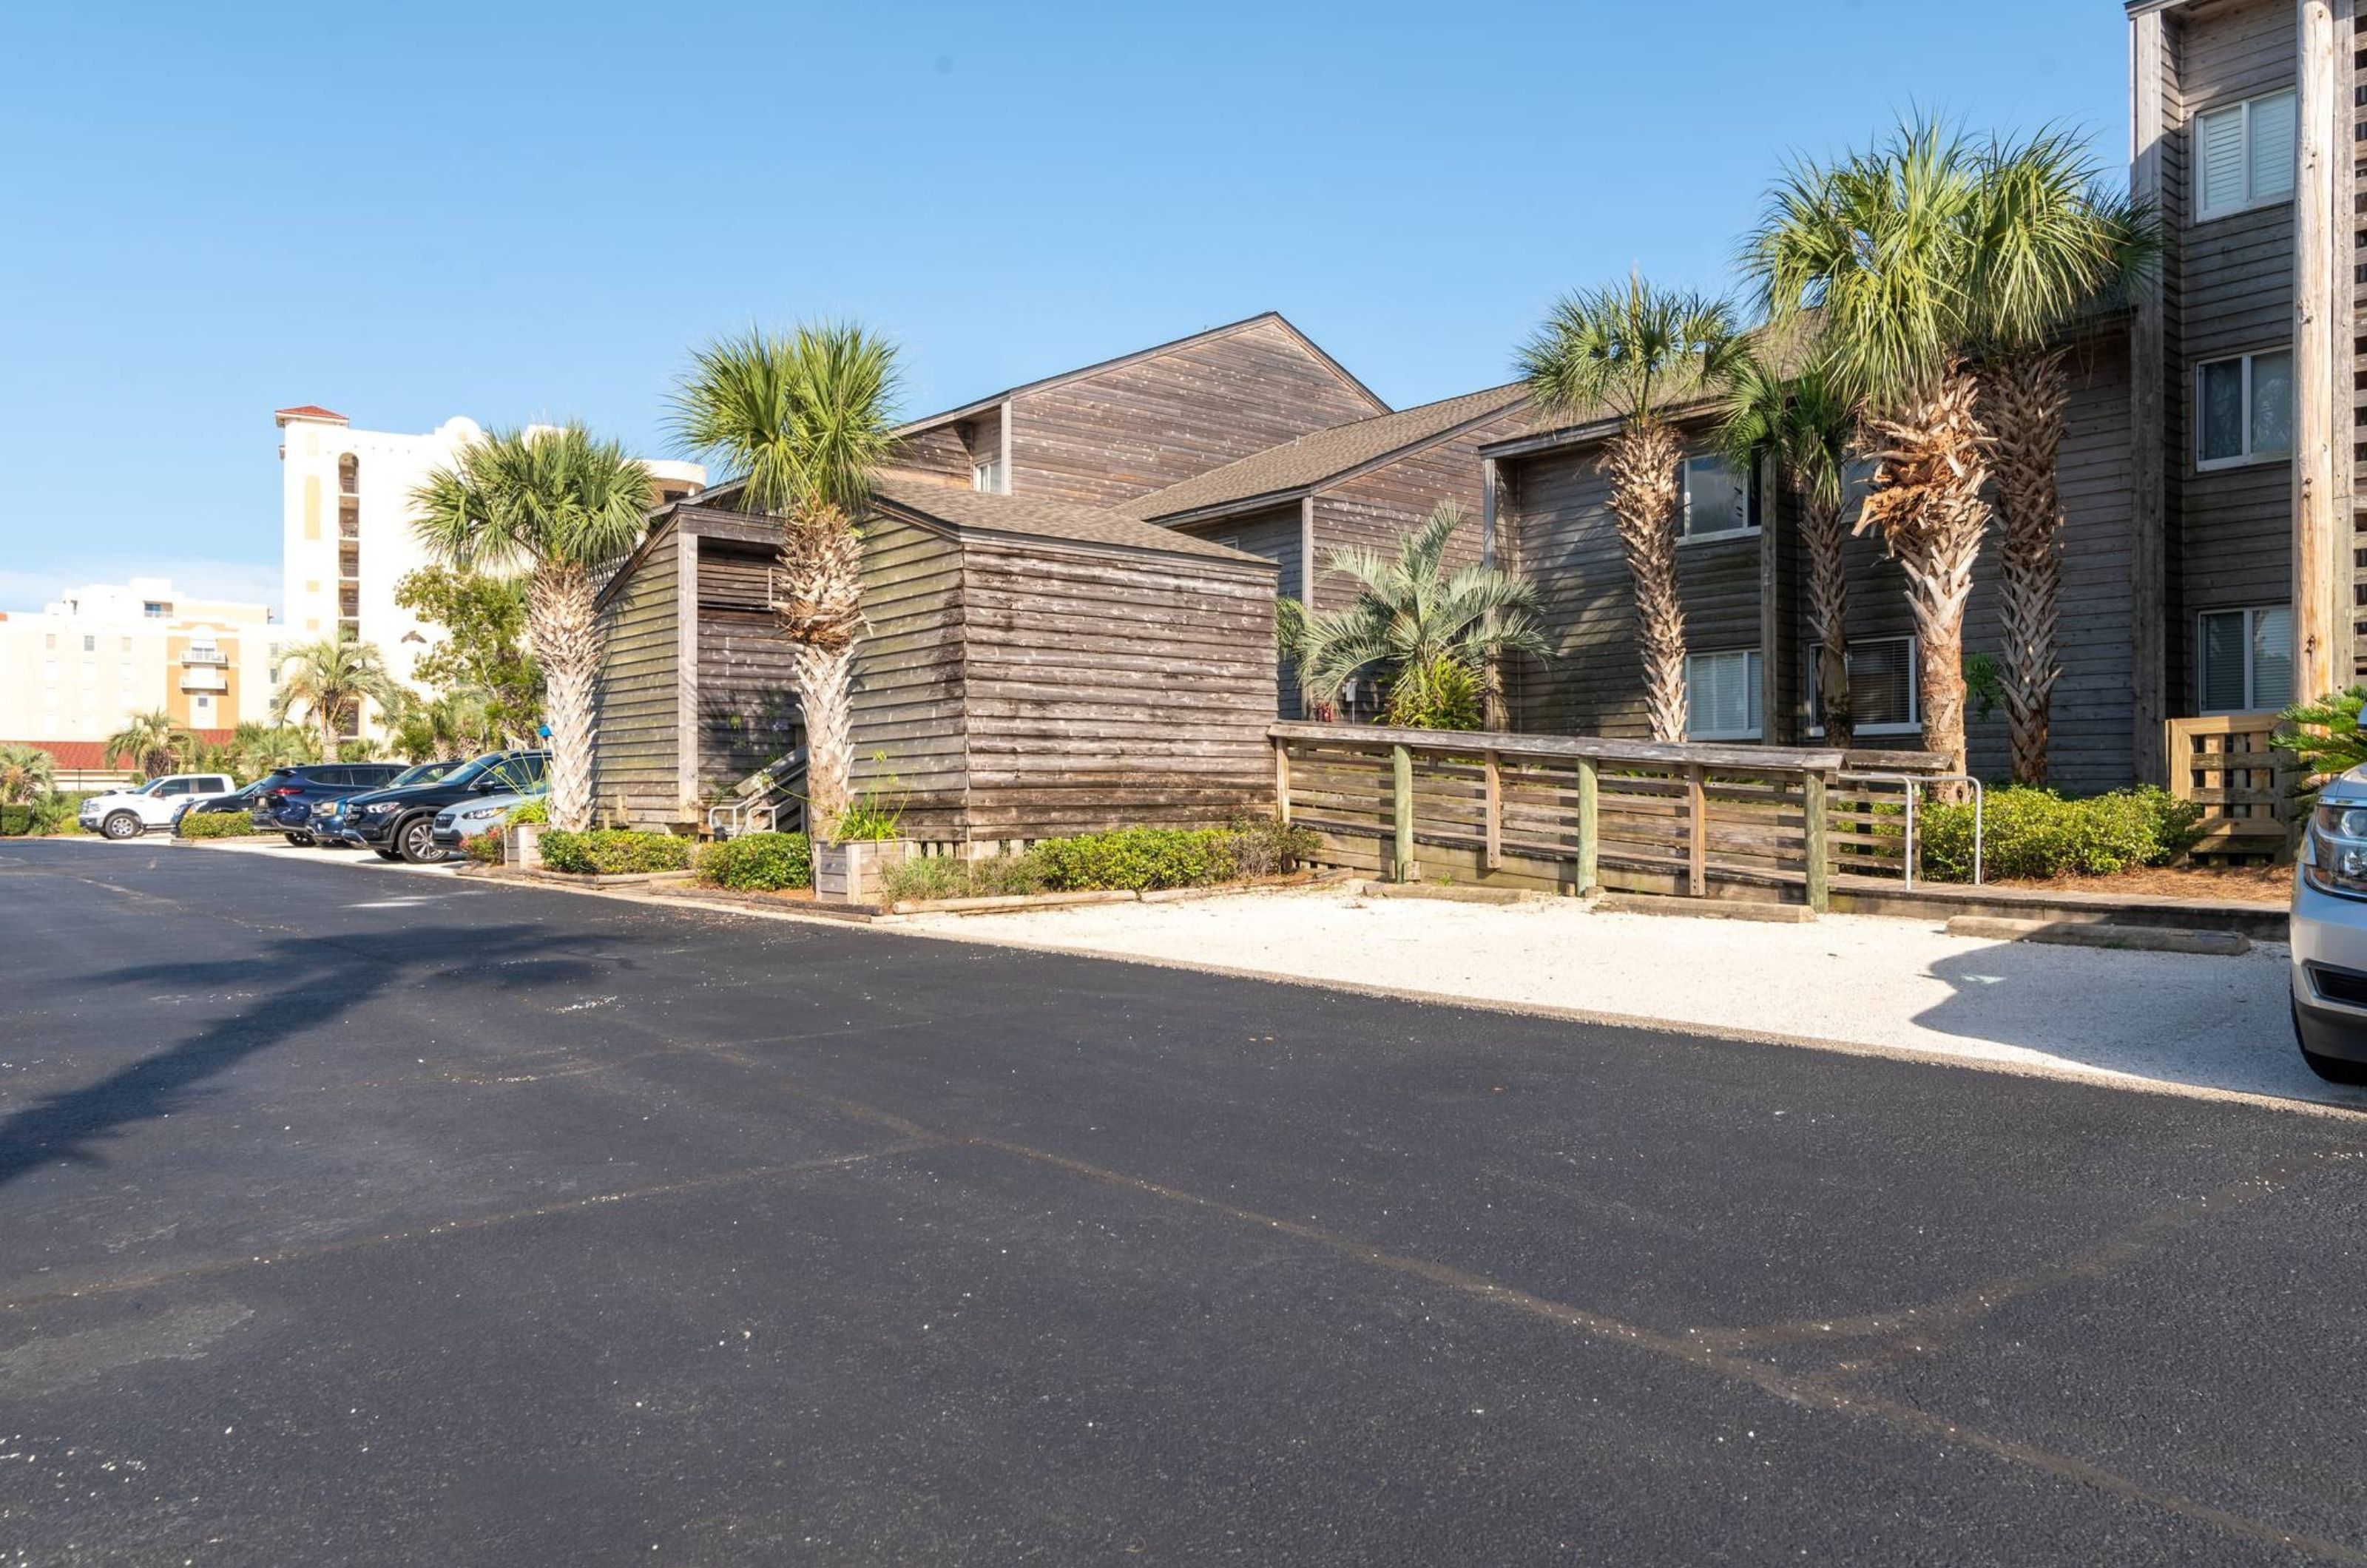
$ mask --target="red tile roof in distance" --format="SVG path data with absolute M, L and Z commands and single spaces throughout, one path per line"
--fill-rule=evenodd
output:
M 25 745 L 48 752 L 57 769 L 73 772 L 125 772 L 125 766 L 104 755 L 104 742 L 92 740 L 33 740 L 0 741 L 0 745 Z M 192 732 L 202 746 L 227 746 L 234 737 L 234 730 L 226 729 L 200 729 Z
M 346 416 L 318 405 L 308 404 L 275 410 L 275 422 L 282 425 L 292 419 L 323 420 L 348 423 Z

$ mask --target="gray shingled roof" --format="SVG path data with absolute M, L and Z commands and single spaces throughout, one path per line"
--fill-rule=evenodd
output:
M 1316 488 L 1396 453 L 1427 444 L 1464 425 L 1507 412 L 1527 400 L 1524 387 L 1513 383 L 1312 433 L 1119 505 L 1126 514 L 1147 519 L 1171 517 L 1270 495 L 1284 496 Z
M 964 531 L 989 532 L 1267 565 L 1265 558 L 1187 536 L 1102 508 L 1040 499 L 982 492 L 892 470 L 880 476 L 873 489 L 877 499 Z

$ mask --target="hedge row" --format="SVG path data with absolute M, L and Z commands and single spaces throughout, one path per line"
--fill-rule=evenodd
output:
M 208 840 L 251 837 L 277 830 L 255 829 L 248 813 L 242 811 L 222 813 L 193 813 L 184 816 L 175 829 L 176 836 L 187 839 Z
M 1982 811 L 1984 876 L 1990 879 L 2042 879 L 2068 874 L 2112 874 L 2140 866 L 2168 864 L 2194 843 L 2201 807 L 2151 785 L 2070 800 L 2049 789 L 2011 785 L 1988 792 Z M 1969 803 L 1926 805 L 1918 813 L 1919 859 L 1922 874 L 1935 881 L 1970 882 L 1973 870 L 1974 806 Z
M 1038 842 L 1022 854 L 973 861 L 925 856 L 889 869 L 884 879 L 886 894 L 895 901 L 1064 891 L 1113 890 L 1144 891 L 1214 885 L 1288 871 L 1313 853 L 1320 841 L 1311 831 L 1274 822 L 1244 822 L 1222 829 L 1191 829 L 1140 827 Z
M 691 864 L 692 841 L 669 833 L 618 829 L 603 829 L 582 832 L 549 829 L 541 836 L 541 856 L 547 869 L 580 874 L 613 875 L 684 870 Z
M 810 844 L 807 834 L 793 832 L 762 832 L 747 834 L 708 844 L 697 856 L 697 870 L 701 882 L 741 891 L 772 891 L 811 887 L 813 875 Z

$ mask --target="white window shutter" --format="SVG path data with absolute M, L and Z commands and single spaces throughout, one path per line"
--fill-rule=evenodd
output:
M 2200 115 L 2195 121 L 2195 149 L 2197 164 L 2198 216 L 2208 217 L 2241 207 L 2245 203 L 2244 107 L 2237 105 Z
M 2248 200 L 2265 201 L 2291 196 L 2296 186 L 2297 96 L 2290 90 L 2259 98 L 2251 104 L 2248 157 L 2250 177 Z

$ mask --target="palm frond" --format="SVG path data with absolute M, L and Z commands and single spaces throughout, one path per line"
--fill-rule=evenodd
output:
M 1658 417 L 1670 396 L 1700 384 L 1733 352 L 1737 333 L 1731 308 L 1725 301 L 1701 294 L 1660 289 L 1633 273 L 1625 283 L 1574 293 L 1561 299 L 1516 356 L 1516 367 L 1538 405 L 1558 414 L 1580 417 L 1597 413 L 1636 422 Z
M 854 323 L 822 321 L 777 334 L 754 327 L 699 346 L 675 388 L 669 426 L 677 445 L 742 483 L 742 508 L 769 513 L 830 508 L 858 518 L 867 500 L 872 475 L 893 456 L 899 381 L 894 347 L 887 340 Z

